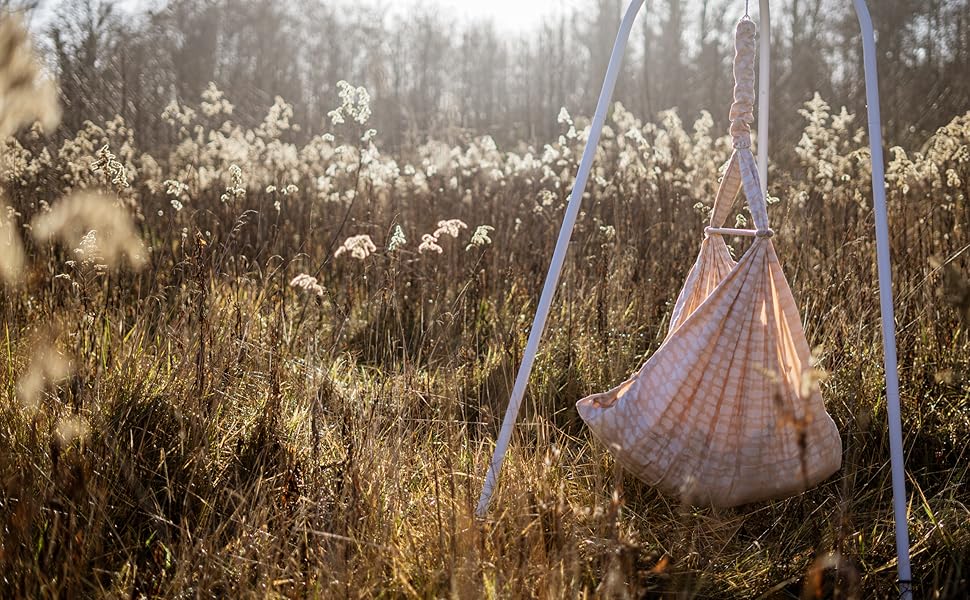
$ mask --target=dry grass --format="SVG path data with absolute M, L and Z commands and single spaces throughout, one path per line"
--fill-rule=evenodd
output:
M 870 196 L 864 141 L 816 100 L 805 111 L 810 123 L 797 155 L 772 173 L 776 202 L 770 208 L 779 250 L 826 378 L 822 390 L 845 441 L 844 468 L 828 482 L 796 498 L 726 510 L 687 507 L 619 473 L 607 453 L 590 438 L 572 407 L 576 399 L 626 377 L 660 343 L 669 311 L 700 241 L 704 214 L 728 141 L 710 136 L 706 118 L 686 133 L 674 115 L 644 126 L 618 106 L 603 144 L 514 443 L 489 520 L 473 519 L 475 502 L 523 345 L 582 143 L 582 123 L 545 149 L 500 152 L 486 139 L 426 145 L 413 156 L 383 157 L 374 146 L 356 95 L 335 135 L 298 148 L 287 142 L 288 116 L 278 104 L 258 131 L 173 115 L 181 141 L 150 156 L 134 148 L 124 122 L 93 125 L 45 155 L 43 139 L 7 143 L 5 185 L 17 227 L 45 214 L 64 192 L 100 186 L 135 220 L 148 251 L 143 270 L 83 263 L 72 248 L 50 246 L 22 228 L 26 261 L 16 286 L 0 288 L 2 373 L 0 399 L 0 597 L 668 597 L 701 598 L 892 597 L 895 564 Z M 956 598 L 967 592 L 970 562 L 968 265 L 970 114 L 932 138 L 921 153 L 892 154 L 890 195 L 913 555 L 918 596 Z M 112 173 L 89 169 L 105 142 L 117 153 Z M 25 403 L 17 383 L 40 368 L 41 391 Z M 387 251 L 398 224 L 408 242 Z M 418 251 L 423 233 L 443 249 Z M 491 241 L 469 243 L 479 224 Z M 459 217 L 469 229 L 438 222 Z

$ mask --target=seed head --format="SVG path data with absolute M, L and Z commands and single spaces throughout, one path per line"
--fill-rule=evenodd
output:
M 430 252 L 435 252 L 441 254 L 443 251 L 442 247 L 438 244 L 438 238 L 431 234 L 424 234 L 422 237 L 422 242 L 419 246 L 418 251 L 419 253 Z
M 123 256 L 133 268 L 139 269 L 146 264 L 146 250 L 137 233 L 126 210 L 104 195 L 88 191 L 81 191 L 73 194 L 53 206 L 51 210 L 35 218 L 31 225 L 34 237 L 41 242 L 55 237 L 80 256 L 96 259 L 96 263 L 111 267 L 117 266 Z
M 438 228 L 432 235 L 437 239 L 446 234 L 452 237 L 457 238 L 462 229 L 467 229 L 468 226 L 462 221 L 458 219 L 441 220 L 437 223 Z
M 334 254 L 335 257 L 338 257 L 345 253 L 349 253 L 355 258 L 362 260 L 366 259 L 370 254 L 376 251 L 376 247 L 368 234 L 348 237 L 340 248 L 338 248 Z
M 0 281 L 12 286 L 18 281 L 24 264 L 24 252 L 16 226 L 16 220 L 19 214 L 0 200 Z
M 494 231 L 494 227 L 487 225 L 480 225 L 475 230 L 469 243 L 466 247 L 466 251 L 476 248 L 481 248 L 491 244 L 492 242 L 489 236 L 489 232 Z
M 321 298 L 324 296 L 325 290 L 315 277 L 305 273 L 301 273 L 292 279 L 289 286 L 313 294 Z
M 52 131 L 60 121 L 61 112 L 58 102 L 58 92 L 54 83 L 42 76 L 40 64 L 36 57 L 27 32 L 19 18 L 12 16 L 0 17 L 0 85 L 0 139 L 7 139 L 23 126 L 39 121 L 45 131 Z
M 403 228 L 399 225 L 395 225 L 395 227 L 389 242 L 387 250 L 390 254 L 396 251 L 401 247 L 404 246 L 407 242 Z

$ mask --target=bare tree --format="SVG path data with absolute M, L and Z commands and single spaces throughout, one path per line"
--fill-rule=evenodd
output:
M 384 4 L 334 6 L 321 0 L 166 0 L 151 12 L 121 13 L 114 0 L 62 0 L 56 5 L 47 36 L 64 95 L 66 131 L 73 131 L 87 119 L 102 120 L 120 114 L 134 125 L 138 143 L 148 145 L 171 142 L 159 116 L 168 101 L 195 102 L 208 83 L 213 81 L 237 105 L 233 118 L 247 125 L 259 122 L 276 95 L 292 103 L 306 135 L 329 127 L 325 115 L 335 105 L 335 85 L 341 79 L 369 87 L 375 109 L 371 122 L 380 130 L 382 143 L 395 147 L 416 145 L 432 137 L 451 137 L 487 132 L 503 142 L 548 140 L 560 130 L 555 116 L 563 105 L 576 115 L 593 112 L 624 4 L 623 0 L 596 0 L 591 11 L 548 18 L 530 31 L 515 35 L 502 34 L 489 22 L 463 22 L 427 4 L 397 18 L 387 18 Z M 730 100 L 733 23 L 740 15 L 734 0 L 647 0 L 614 96 L 647 120 L 675 105 L 686 120 L 706 107 L 721 127 L 726 125 L 726 103 Z M 905 0 L 871 5 L 879 41 L 884 113 L 892 141 L 934 129 L 970 106 L 970 0 Z M 803 126 L 796 110 L 817 91 L 832 104 L 860 112 L 865 108 L 857 26 L 851 6 L 831 0 L 784 0 L 775 10 L 772 71 L 772 139 L 789 141 Z M 0 8 L 25 5 L 13 0 L 0 0 Z

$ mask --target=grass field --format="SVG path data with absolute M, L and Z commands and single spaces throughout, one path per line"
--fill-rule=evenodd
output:
M 772 164 L 769 213 L 781 257 L 824 378 L 823 396 L 846 447 L 842 471 L 817 488 L 792 499 L 725 510 L 689 507 L 624 475 L 582 425 L 573 403 L 588 393 L 609 388 L 639 366 L 661 342 L 677 294 L 697 251 L 729 141 L 706 114 L 685 125 L 674 111 L 645 124 L 617 104 L 611 114 L 498 494 L 486 521 L 475 520 L 474 509 L 586 136 L 587 119 L 561 114 L 562 136 L 544 146 L 499 148 L 487 137 L 458 136 L 393 156 L 380 151 L 380 132 L 369 131 L 367 94 L 347 85 L 329 133 L 296 145 L 290 108 L 280 99 L 257 129 L 234 125 L 230 102 L 212 87 L 195 105 L 170 106 L 171 145 L 138 149 L 124 120 L 93 124 L 55 145 L 35 128 L 5 142 L 0 159 L 6 209 L 0 217 L 0 359 L 0 596 L 5 597 L 796 598 L 892 598 L 895 560 L 868 151 L 860 123 L 816 98 L 805 105 L 805 133 Z M 913 562 L 917 597 L 961 598 L 970 590 L 970 445 L 970 118 L 959 116 L 917 148 L 890 148 L 887 165 Z

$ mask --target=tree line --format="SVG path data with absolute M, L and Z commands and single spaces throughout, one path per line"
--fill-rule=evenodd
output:
M 556 117 L 563 106 L 573 114 L 592 114 L 626 0 L 590 0 L 584 10 L 548 18 L 527 32 L 509 34 L 490 21 L 469 21 L 427 3 L 392 12 L 390 2 L 357 3 L 316 0 L 164 0 L 131 13 L 114 0 L 62 0 L 39 10 L 47 12 L 40 36 L 62 87 L 66 130 L 75 130 L 87 119 L 98 120 L 120 115 L 133 127 L 139 144 L 147 149 L 175 141 L 161 114 L 172 101 L 194 103 L 211 80 L 235 104 L 234 119 L 244 124 L 259 122 L 277 95 L 292 104 L 303 136 L 328 130 L 327 112 L 337 105 L 336 84 L 341 79 L 366 87 L 372 96 L 373 122 L 384 146 L 399 149 L 414 146 L 429 138 L 456 141 L 473 134 L 490 133 L 499 143 L 542 142 L 562 131 Z M 647 0 L 634 32 L 614 98 L 646 121 L 675 106 L 683 119 L 691 121 L 704 108 L 724 127 L 731 93 L 734 23 L 745 10 L 742 0 Z M 970 0 L 894 0 L 869 3 L 878 34 L 880 73 L 887 144 L 918 139 L 970 107 Z M 816 91 L 834 107 L 844 105 L 858 114 L 864 111 L 864 86 L 858 25 L 850 1 L 784 0 L 773 3 L 772 54 L 772 144 L 795 145 L 803 123 L 796 112 Z

